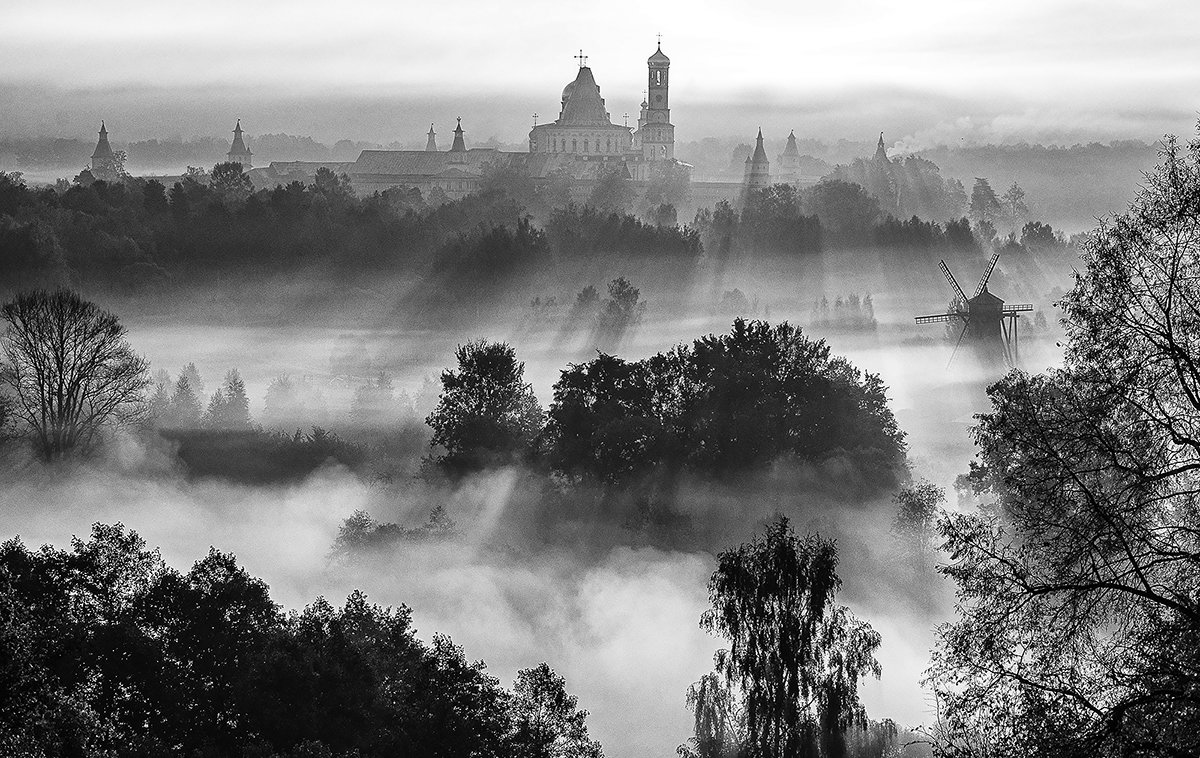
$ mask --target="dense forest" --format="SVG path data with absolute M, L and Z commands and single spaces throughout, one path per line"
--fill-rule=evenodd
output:
M 999 209 L 972 195 L 969 219 L 895 215 L 862 185 L 832 178 L 800 192 L 787 184 L 752 193 L 739 204 L 720 203 L 680 225 L 674 209 L 687 200 L 687 177 L 666 176 L 639 199 L 627 182 L 614 174 L 598 185 L 586 203 L 574 204 L 565 188 L 554 183 L 538 188 L 518 171 L 498 168 L 489 172 L 479 193 L 451 202 L 401 188 L 365 198 L 354 197 L 345 178 L 323 170 L 311 185 L 296 183 L 254 192 L 237 164 L 219 164 L 210 173 L 197 170 L 169 188 L 155 180 L 131 179 L 111 184 L 80 175 L 77 182 L 32 190 L 13 174 L 0 176 L 0 281 L 9 294 L 29 287 L 71 286 L 89 295 L 107 297 L 133 313 L 178 307 L 204 288 L 223 290 L 253 279 L 274 292 L 270 302 L 257 304 L 247 296 L 235 311 L 243 318 L 301 318 L 328 315 L 310 299 L 295 303 L 295 282 L 320 281 L 326 290 L 386 298 L 380 283 L 403 281 L 397 315 L 411 322 L 447 325 L 470 313 L 484 319 L 512 306 L 514 299 L 568 271 L 585 271 L 599 261 L 659 262 L 667 278 L 683 285 L 696 276 L 773 259 L 819 268 L 828 254 L 858 254 L 880 281 L 927 282 L 940 256 L 982 268 L 986 250 L 1003 245 L 1004 264 L 1039 300 L 1068 270 L 1079 239 L 1068 240 L 1048 226 L 1031 220 L 997 232 Z

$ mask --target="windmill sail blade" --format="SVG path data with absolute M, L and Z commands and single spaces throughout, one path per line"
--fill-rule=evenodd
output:
M 945 263 L 943 259 L 939 263 L 939 267 L 942 272 L 957 294 L 964 304 L 967 302 L 967 298 Z
M 997 263 L 1000 253 L 996 251 L 991 258 L 976 288 L 973 296 L 976 297 L 982 293 Z
M 933 314 L 915 317 L 916 324 L 926 324 L 953 321 L 960 318 L 965 318 L 963 314 L 959 313 L 942 313 L 938 314 Z
M 968 327 L 968 323 L 964 323 L 963 327 L 950 358 L 947 364 L 947 369 L 950 367 L 960 347 Z

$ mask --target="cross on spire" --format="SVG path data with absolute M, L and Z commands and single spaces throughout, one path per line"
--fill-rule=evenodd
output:
M 536 112 L 532 114 L 533 121 L 533 125 L 536 127 L 537 125 L 538 115 Z
M 628 121 L 629 117 L 628 113 L 624 113 L 626 114 L 623 114 L 624 124 L 625 127 L 628 127 Z
M 658 32 L 657 36 L 657 40 L 658 46 L 661 46 L 661 42 L 662 34 Z
M 587 57 L 583 53 L 581 48 L 578 55 L 573 57 L 577 60 L 580 68 L 586 67 L 587 63 Z

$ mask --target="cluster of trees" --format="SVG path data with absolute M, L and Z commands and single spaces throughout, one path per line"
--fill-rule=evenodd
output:
M 544 414 L 510 345 L 480 342 L 458 348 L 458 369 L 444 372 L 441 401 L 427 421 L 434 430 L 433 444 L 443 452 L 431 461 L 451 475 L 514 462 L 543 465 L 570 481 L 627 487 L 648 483 L 669 487 L 684 472 L 711 478 L 735 477 L 785 459 L 820 465 L 834 459 L 853 468 L 868 489 L 893 486 L 905 466 L 904 437 L 887 405 L 885 387 L 878 376 L 863 373 L 841 358 L 832 356 L 824 340 L 811 340 L 789 323 L 775 325 L 738 318 L 729 334 L 708 336 L 634 363 L 602 353 L 589 362 L 568 366 L 554 386 L 554 401 Z
M 439 402 L 427 419 L 438 455 L 429 462 L 452 476 L 491 467 L 514 464 L 539 465 L 574 480 L 625 485 L 652 477 L 668 483 L 684 471 L 720 478 L 758 469 L 785 457 L 818 465 L 835 458 L 852 465 L 873 485 L 894 483 L 904 465 L 905 447 L 879 376 L 863 373 L 794 326 L 736 319 L 729 335 L 711 335 L 640 361 L 628 362 L 603 352 L 589 362 L 567 367 L 554 387 L 554 401 L 544 414 L 511 345 L 481 341 L 462 345 L 456 350 L 457 368 L 442 372 Z M 196 389 L 204 384 L 193 363 L 184 367 L 169 394 L 169 377 L 162 374 L 148 403 L 144 392 L 150 383 L 146 362 L 132 350 L 116 317 L 68 290 L 26 292 L 0 311 L 8 325 L 0 340 L 0 380 L 13 398 L 4 408 L 21 420 L 43 456 L 50 459 L 93 448 L 110 427 L 142 420 L 182 442 L 181 455 L 235 441 L 241 447 L 305 444 L 345 462 L 362 457 L 336 437 L 317 427 L 310 436 L 270 434 L 252 424 L 244 385 L 236 369 L 229 372 L 204 409 Z M 637 290 L 622 278 L 610 283 L 610 297 L 596 315 L 596 330 L 611 333 L 630 327 L 641 316 Z M 354 410 L 368 416 L 395 401 L 389 379 L 384 375 L 357 391 Z M 279 404 L 290 382 L 282 377 L 268 390 L 268 407 Z
M 148 405 L 149 421 L 159 428 L 180 429 L 248 430 L 253 426 L 245 386 L 237 369 L 232 369 L 226 374 L 223 386 L 214 391 L 205 408 L 202 398 L 203 383 L 194 363 L 189 363 L 181 372 L 171 391 L 168 376 L 159 373 L 154 382 L 154 390 Z
M 156 293 L 182 283 L 200 284 L 234 271 L 293 272 L 314 267 L 333 282 L 370 276 L 382 270 L 409 272 L 426 277 L 424 306 L 455 306 L 457 298 L 475 294 L 479 282 L 464 274 L 483 270 L 501 285 L 515 275 L 556 260 L 597 253 L 696 256 L 700 250 L 697 236 L 677 227 L 641 222 L 620 210 L 565 204 L 546 218 L 548 234 L 531 222 L 519 185 L 499 181 L 485 185 L 485 190 L 458 201 L 428 205 L 414 189 L 396 189 L 367 198 L 355 198 L 345 177 L 322 169 L 308 186 L 295 182 L 269 190 L 254 191 L 238 163 L 217 164 L 211 172 L 193 170 L 169 188 L 157 181 L 132 178 L 30 189 L 16 175 L 0 174 L 0 279 L 6 288 L 67 285 L 110 294 Z
M 530 333 L 553 328 L 557 328 L 559 344 L 581 333 L 588 333 L 588 344 L 600 350 L 613 350 L 642 323 L 647 304 L 641 297 L 640 290 L 624 277 L 618 277 L 607 284 L 608 297 L 602 300 L 596 286 L 588 285 L 578 292 L 565 313 L 555 296 L 544 299 L 539 296 L 530 301 L 528 310 L 522 320 L 521 331 Z
M 330 554 L 331 559 L 349 562 L 369 554 L 374 550 L 391 548 L 398 542 L 435 542 L 453 539 L 458 533 L 457 524 L 449 515 L 444 506 L 438 505 L 431 510 L 426 522 L 416 527 L 408 527 L 398 524 L 378 521 L 364 510 L 357 510 L 341 524 Z
M 857 158 L 848 165 L 838 165 L 829 177 L 859 185 L 878 202 L 882 211 L 897 218 L 919 217 L 933 220 L 960 218 L 967 208 L 968 199 L 963 184 L 955 178 L 943 178 L 937 164 L 925 158 L 912 155 L 886 160 Z
M 339 608 L 320 598 L 300 612 L 284 613 L 270 598 L 266 584 L 246 572 L 231 555 L 212 550 L 185 573 L 172 569 L 135 533 L 119 525 L 95 525 L 88 540 L 74 539 L 70 550 L 30 550 L 15 538 L 0 545 L 0 752 L 14 756 L 99 756 L 316 758 L 421 755 L 461 757 L 601 758 L 601 746 L 587 735 L 586 713 L 565 689 L 565 681 L 544 663 L 521 671 L 508 691 L 448 638 L 437 634 L 429 645 L 418 639 L 408 607 L 382 608 L 355 590 Z
M 1075 287 L 1061 299 L 1066 337 L 1063 367 L 1036 376 L 1013 372 L 988 390 L 992 405 L 974 432 L 979 454 L 963 484 L 982 498 L 980 511 L 944 517 L 940 527 L 950 561 L 943 570 L 958 586 L 958 618 L 942 628 L 929 677 L 940 711 L 938 751 L 946 757 L 990 756 L 1193 756 L 1200 750 L 1200 525 L 1196 473 L 1200 469 L 1199 320 L 1200 239 L 1196 232 L 1200 211 L 1200 141 L 1181 149 L 1172 139 L 1128 212 L 1104 222 L 1086 245 Z
M 811 325 L 825 329 L 831 329 L 843 331 L 874 331 L 877 327 L 872 299 L 869 293 L 861 297 L 856 293 L 852 293 L 847 296 L 836 295 L 832 307 L 826 295 L 813 304 Z
M 879 202 L 859 184 L 827 178 L 812 187 L 801 190 L 787 184 L 777 184 L 765 189 L 749 191 L 740 210 L 724 200 L 712 208 L 699 210 L 691 227 L 699 236 L 705 253 L 719 258 L 747 255 L 805 255 L 831 249 L 864 249 L 873 247 L 893 251 L 974 253 L 979 251 L 984 241 L 978 238 L 967 219 L 953 219 L 940 223 L 922 220 L 915 215 L 905 220 L 883 211 Z

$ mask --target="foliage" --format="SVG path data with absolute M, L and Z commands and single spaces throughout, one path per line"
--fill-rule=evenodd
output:
M 377 550 L 386 548 L 402 542 L 442 541 L 454 537 L 457 532 L 457 524 L 448 514 L 444 506 L 438 505 L 431 510 L 427 522 L 415 528 L 389 523 L 378 522 L 366 511 L 359 509 L 343 521 L 330 553 L 332 558 L 345 561 L 356 559 Z
M 828 298 L 824 296 L 818 301 L 814 303 L 813 310 L 812 325 L 817 327 L 842 331 L 875 331 L 877 327 L 872 297 L 869 293 L 861 297 L 856 293 L 852 293 L 844 298 L 837 294 L 831 308 Z
M 15 415 L 34 440 L 38 450 L 47 459 L 59 458 L 75 450 L 85 451 L 94 446 L 104 428 L 140 419 L 144 404 L 143 392 L 149 383 L 146 361 L 132 351 L 117 317 L 71 291 L 62 288 L 53 292 L 34 291 L 20 295 L 0 309 L 7 328 L 0 340 L 0 384 L 8 388 L 15 397 Z
M 226 162 L 214 165 L 209 178 L 209 186 L 218 197 L 225 203 L 235 203 L 244 201 L 251 193 L 253 188 L 249 178 L 245 173 L 242 164 L 238 162 Z
M 831 247 L 852 247 L 868 243 L 875 223 L 882 215 L 879 203 L 860 185 L 835 179 L 826 178 L 805 192 L 802 199 L 802 206 L 806 212 L 815 216 L 819 219 L 824 241 Z
M 779 517 L 750 542 L 721 553 L 708 587 L 711 606 L 701 617 L 702 628 L 729 641 L 730 648 L 717 653 L 714 674 L 693 687 L 688 697 L 696 717 L 695 745 L 700 758 L 725 755 L 736 745 L 736 755 L 770 758 L 789 756 L 846 757 L 846 732 L 867 726 L 866 713 L 858 697 L 858 680 L 866 675 L 881 676 L 881 668 L 874 656 L 882 640 L 869 624 L 855 618 L 847 608 L 833 604 L 840 582 L 836 572 L 837 554 L 835 544 L 816 535 L 796 536 L 785 517 Z
M 514 463 L 528 458 L 543 424 L 543 413 L 529 384 L 524 381 L 524 364 L 517 361 L 515 351 L 507 343 L 493 343 L 481 340 L 461 345 L 456 350 L 458 368 L 445 370 L 441 375 L 442 391 L 437 408 L 425 420 L 433 431 L 431 445 L 445 451 L 433 461 L 447 474 L 459 475 L 489 467 Z
M 552 248 L 556 256 L 566 259 L 582 258 L 589 259 L 597 255 L 662 256 L 697 257 L 700 253 L 700 238 L 694 231 L 644 222 L 631 216 L 610 212 L 602 212 L 590 206 L 571 206 L 552 212 L 546 230 Z
M 931 571 L 933 567 L 934 551 L 938 520 L 941 513 L 940 505 L 945 501 L 945 494 L 943 489 L 925 479 L 899 489 L 893 498 L 897 510 L 892 525 L 892 533 L 897 542 L 898 554 L 902 561 L 919 571 Z
M 940 754 L 956 756 L 1147 756 L 1196 755 L 1200 747 L 1195 725 L 1200 719 L 1200 514 L 1195 477 L 1200 464 L 1197 354 L 1200 350 L 1197 275 L 1200 270 L 1200 141 L 1182 149 L 1173 139 L 1127 212 L 1102 224 L 1084 250 L 1084 268 L 1062 303 L 1067 339 L 1064 367 L 1036 376 L 1013 372 L 988 390 L 993 405 L 974 433 L 980 452 L 967 482 L 990 500 L 983 513 L 947 516 L 940 525 L 952 562 L 944 571 L 958 584 L 960 617 L 943 627 L 930 675 L 941 709 Z
M 565 681 L 544 662 L 537 666 L 519 671 L 514 681 L 510 708 L 513 715 L 513 725 L 509 740 L 511 755 L 523 758 L 603 758 L 600 744 L 589 737 L 586 725 L 587 711 L 579 708 L 577 698 L 566 692 Z
M 956 179 L 942 177 L 940 169 L 934 162 L 921 157 L 911 155 L 886 161 L 857 159 L 849 164 L 836 167 L 830 177 L 859 185 L 879 204 L 881 211 L 897 218 L 919 217 L 934 220 L 942 220 L 960 217 L 966 209 L 967 199 L 963 185 Z
M 298 429 L 292 434 L 249 427 L 224 429 L 202 428 L 194 426 L 161 428 L 160 435 L 174 443 L 175 453 L 189 475 L 193 477 L 214 477 L 252 484 L 274 484 L 300 481 L 323 466 L 334 464 L 358 471 L 366 459 L 365 449 L 320 427 L 313 427 L 307 434 Z
M 598 179 L 589 196 L 586 204 L 602 212 L 617 213 L 627 213 L 631 208 L 637 192 L 630 186 L 628 172 L 622 166 L 605 172 Z
M 567 367 L 556 384 L 545 436 L 549 464 L 565 475 L 611 483 L 635 481 L 652 471 L 664 476 L 686 469 L 707 477 L 731 477 L 787 458 L 818 463 L 845 456 L 859 470 L 865 488 L 893 483 L 904 460 L 904 439 L 886 402 L 885 388 L 878 376 L 861 373 L 842 358 L 832 357 L 824 340 L 810 340 L 795 326 L 738 319 L 728 335 L 710 335 L 641 361 L 629 362 L 604 354 L 589 362 Z
M 737 227 L 741 245 L 760 254 L 799 255 L 821 251 L 823 239 L 823 223 L 812 210 L 807 210 L 808 216 L 804 213 L 794 187 L 788 184 L 776 184 L 767 188 L 748 191 Z M 719 222 L 714 215 L 714 226 Z
M 970 217 L 978 224 L 983 222 L 994 223 L 1000 216 L 1002 209 L 1000 201 L 987 179 L 976 177 L 974 185 L 972 189 L 969 208 Z
M 1015 182 L 1008 189 L 1001 198 L 1002 216 L 1010 228 L 1014 230 L 1024 223 L 1029 214 L 1029 209 L 1025 201 L 1026 192 Z
M 244 383 L 236 369 L 231 369 L 226 375 L 223 386 L 213 393 L 201 424 L 210 429 L 241 430 L 249 429 L 253 424 L 249 414 L 249 403 Z
M 640 299 L 640 291 L 622 276 L 609 282 L 608 289 L 609 297 L 603 302 L 597 315 L 593 342 L 602 349 L 611 349 L 618 345 L 625 336 L 639 325 L 644 315 L 646 303 Z
M 165 428 L 176 428 L 187 429 L 199 426 L 202 411 L 200 398 L 193 389 L 192 381 L 186 372 L 177 379 L 173 393 L 162 410 L 162 415 L 155 420 L 158 426 Z
M 241 568 L 233 556 L 212 549 L 185 574 L 172 569 L 134 533 L 119 525 L 94 525 L 88 540 L 75 539 L 70 550 L 29 550 L 16 539 L 0 544 L 0 749 L 8 756 L 102 755 L 227 758 L 250 756 L 357 756 L 364 758 L 403 755 L 491 758 L 514 755 L 599 756 L 599 749 L 520 752 L 522 730 L 537 714 L 542 744 L 585 747 L 584 715 L 547 666 L 521 673 L 511 695 L 445 636 L 435 635 L 430 645 L 417 638 L 408 607 L 380 608 L 356 590 L 337 608 L 320 597 L 301 612 L 285 614 L 269 597 L 267 585 Z

